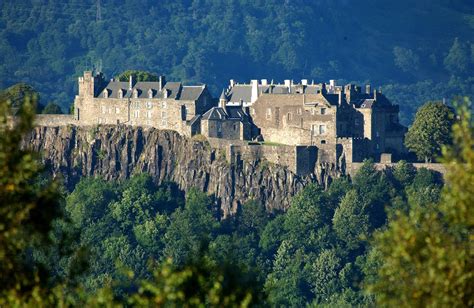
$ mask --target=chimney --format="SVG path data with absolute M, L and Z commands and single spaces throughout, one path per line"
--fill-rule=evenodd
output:
M 373 98 L 375 100 L 377 100 L 377 91 L 378 90 L 374 89 L 374 93 Z
M 129 77 L 129 89 L 130 91 L 133 87 L 133 77 L 131 74 Z
M 322 94 L 326 94 L 327 92 L 326 85 L 324 81 L 322 84 L 321 82 L 321 92 Z
M 302 79 L 301 82 L 301 84 L 305 86 L 308 85 L 308 80 L 306 79 Z
M 261 79 L 261 85 L 266 86 L 268 85 L 267 79 Z
M 330 80 L 330 90 L 333 91 L 334 91 L 336 85 L 335 80 Z
M 230 86 L 231 88 L 234 87 L 235 83 L 234 79 L 230 79 Z
M 164 76 L 159 76 L 159 91 L 161 91 L 164 87 L 166 83 L 166 77 Z
M 342 102 L 342 94 L 340 91 L 338 94 L 338 105 L 341 106 Z
M 366 86 L 366 94 L 370 94 L 371 92 L 371 85 L 370 84 L 366 84 L 365 88 Z
M 290 89 L 291 85 L 291 80 L 284 80 L 284 85 Z
M 251 80 L 251 104 L 253 104 L 258 98 L 258 80 Z

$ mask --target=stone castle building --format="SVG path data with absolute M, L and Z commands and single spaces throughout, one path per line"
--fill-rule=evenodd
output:
M 178 82 L 167 82 L 164 76 L 160 76 L 158 82 L 138 82 L 131 77 L 128 83 L 114 80 L 106 81 L 102 74 L 93 75 L 90 71 L 79 77 L 79 92 L 74 101 L 74 114 L 77 121 L 84 125 L 109 124 L 121 124 L 137 126 L 150 126 L 162 129 L 174 130 L 189 137 L 200 132 L 199 117 L 213 106 L 213 99 L 205 85 L 185 86 Z
M 392 104 L 379 90 L 374 90 L 368 85 L 363 88 L 350 84 L 343 86 L 338 85 L 332 80 L 328 83 L 315 84 L 304 80 L 297 84 L 287 79 L 282 85 L 264 80 L 253 80 L 247 84 L 240 84 L 231 80 L 228 88 L 224 89 L 219 99 L 215 101 L 205 85 L 188 86 L 177 82 L 167 82 L 164 76 L 160 76 L 158 82 L 138 82 L 131 77 L 129 81 L 123 82 L 114 80 L 106 81 L 102 74 L 85 73 L 79 79 L 79 92 L 74 101 L 74 120 L 81 125 L 116 124 L 151 127 L 173 130 L 185 136 L 203 135 L 209 139 L 227 140 L 229 144 L 257 144 L 253 141 L 297 147 L 301 157 L 316 152 L 317 161 L 334 162 L 343 159 L 349 162 L 361 161 L 365 158 L 373 157 L 377 161 L 385 152 L 396 156 L 405 154 L 403 142 L 406 128 L 398 123 L 399 106 Z M 301 146 L 313 147 L 314 151 L 304 150 Z

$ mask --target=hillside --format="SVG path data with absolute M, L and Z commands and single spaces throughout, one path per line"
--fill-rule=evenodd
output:
M 399 1 L 349 1 L 345 0 L 309 2 L 301 0 L 291 1 L 206 1 L 202 0 L 174 1 L 129 0 L 125 2 L 113 0 L 79 1 L 3 1 L 0 6 L 0 89 L 24 81 L 38 89 L 44 101 L 55 101 L 67 110 L 76 92 L 76 78 L 84 69 L 101 68 L 110 78 L 127 69 L 140 69 L 168 75 L 169 79 L 209 83 L 214 95 L 231 79 L 246 81 L 253 78 L 284 79 L 308 79 L 370 82 L 388 89 L 389 96 L 397 103 L 401 103 L 405 123 L 410 120 L 414 109 L 425 100 L 448 98 L 456 94 L 472 95 L 474 87 L 473 75 L 474 59 L 474 5 L 471 0 Z

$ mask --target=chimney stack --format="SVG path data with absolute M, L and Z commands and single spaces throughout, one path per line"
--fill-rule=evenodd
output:
M 130 91 L 133 87 L 133 77 L 131 74 L 129 77 L 129 89 Z
M 306 79 L 302 79 L 301 82 L 301 84 L 305 86 L 308 85 L 308 80 Z
M 162 91 L 166 83 L 166 79 L 165 76 L 159 76 L 159 91 Z
M 251 80 L 251 104 L 253 104 L 258 98 L 258 80 Z
M 263 86 L 267 86 L 268 84 L 267 79 L 261 79 L 261 83 Z
M 340 91 L 338 94 L 338 105 L 341 106 L 342 102 L 342 94 Z
M 235 83 L 234 79 L 230 79 L 230 86 L 231 88 L 234 87 Z
M 371 92 L 371 86 L 372 85 L 368 84 L 366 86 L 366 94 L 370 94 Z

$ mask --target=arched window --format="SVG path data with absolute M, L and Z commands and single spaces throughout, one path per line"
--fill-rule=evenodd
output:
M 123 98 L 123 90 L 121 89 L 119 89 L 118 94 L 118 98 L 121 98 L 119 99 Z
M 108 90 L 106 89 L 104 89 L 103 94 L 103 98 L 108 98 Z
M 153 91 L 154 90 L 150 89 L 148 91 L 148 98 L 153 98 Z

